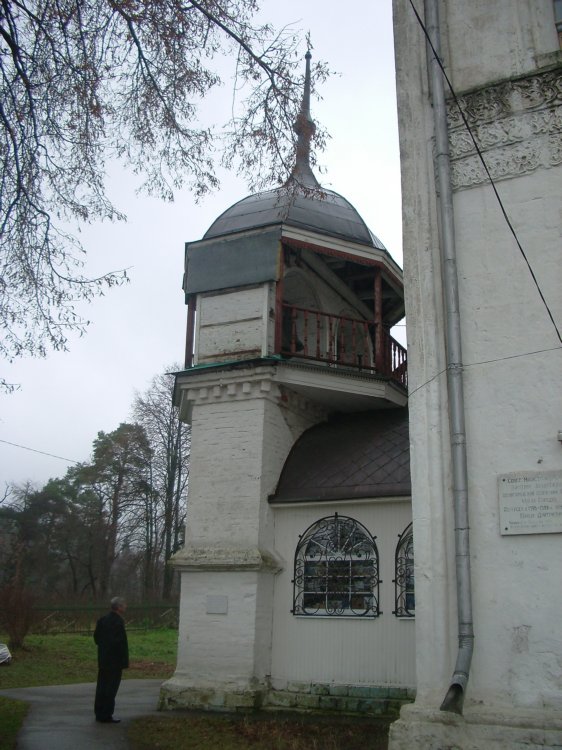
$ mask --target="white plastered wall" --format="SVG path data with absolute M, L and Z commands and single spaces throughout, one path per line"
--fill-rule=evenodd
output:
M 490 188 L 485 183 L 456 188 L 454 199 L 465 387 L 475 648 L 464 712 L 488 711 L 496 722 L 528 722 L 527 726 L 559 727 L 562 705 L 562 600 L 554 591 L 562 564 L 562 538 L 559 533 L 504 536 L 500 533 L 497 481 L 500 473 L 562 470 L 562 447 L 557 437 L 562 421 L 562 352 L 546 310 Z M 454 668 L 457 640 L 452 508 L 450 480 L 441 278 L 438 249 L 438 225 L 432 156 L 432 114 L 428 90 L 424 40 L 407 0 L 395 0 L 394 5 L 403 197 L 405 287 L 408 324 L 409 400 L 416 571 L 417 706 L 438 710 Z M 486 153 L 489 163 L 505 168 L 497 187 L 556 321 L 562 321 L 561 224 L 562 171 L 548 130 L 550 120 L 540 115 L 541 84 L 537 82 L 513 120 L 498 124 L 497 135 L 507 123 L 521 140 L 519 158 L 509 160 L 510 144 Z M 538 2 L 464 3 L 441 3 L 446 64 L 458 89 L 492 84 L 499 78 L 533 72 L 558 43 L 553 25 L 552 2 Z M 499 729 L 493 740 L 480 733 L 481 747 L 512 747 L 517 737 Z M 461 747 L 476 747 L 472 730 L 461 724 L 454 726 L 468 738 L 466 746 L 453 734 L 447 740 Z M 401 743 L 390 744 L 397 750 L 412 746 L 415 731 Z M 537 108 L 532 127 L 525 111 Z M 474 726 L 486 721 L 472 713 Z M 484 136 L 491 138 L 493 119 Z M 482 103 L 495 102 L 491 93 Z
M 533 281 L 497 207 L 491 201 L 491 190 L 484 186 L 456 193 L 455 205 L 463 328 L 469 481 L 473 583 L 477 637 L 471 689 L 479 700 L 501 702 L 508 706 L 562 709 L 562 633 L 551 625 L 562 618 L 561 598 L 552 596 L 552 581 L 562 568 L 562 535 L 558 533 L 501 536 L 497 476 L 512 472 L 562 471 L 562 447 L 556 437 L 562 421 L 562 349 L 556 349 L 556 335 Z M 502 183 L 502 193 L 512 215 L 515 228 L 558 322 L 562 320 L 562 267 L 559 249 L 562 241 L 559 221 L 562 170 L 544 170 Z
M 267 323 L 270 319 L 269 311 L 274 305 L 273 283 L 265 283 L 257 286 L 198 295 L 197 304 L 197 320 L 195 336 L 195 363 L 199 364 L 236 359 L 265 356 L 272 343 L 273 325 Z
M 270 674 L 273 578 L 281 560 L 274 548 L 273 520 L 267 497 L 274 490 L 282 467 L 290 449 L 302 432 L 323 417 L 319 409 L 308 408 L 304 400 L 281 392 L 266 370 L 200 375 L 197 387 L 192 386 L 192 447 L 189 503 L 185 548 L 175 556 L 174 562 L 182 572 L 178 658 L 176 673 L 165 689 L 179 694 L 184 688 L 232 690 L 255 689 Z M 216 601 L 218 596 L 225 605 L 222 612 L 209 611 L 209 604 Z
M 412 688 L 415 684 L 415 661 L 414 620 L 409 618 L 396 618 L 394 614 L 394 561 L 398 537 L 411 521 L 410 499 L 371 500 L 299 505 L 279 505 L 274 508 L 275 526 L 275 546 L 285 562 L 283 570 L 275 577 L 272 664 L 271 678 L 274 689 L 284 689 L 290 682 Z M 363 524 L 376 539 L 380 569 L 380 608 L 382 613 L 378 618 L 294 616 L 291 612 L 293 601 L 294 554 L 300 537 L 311 524 L 335 512 L 343 516 L 349 516 Z

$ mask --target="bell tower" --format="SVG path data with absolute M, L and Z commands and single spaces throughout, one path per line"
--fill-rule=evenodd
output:
M 272 605 L 277 572 L 293 562 L 282 559 L 275 549 L 273 514 L 267 498 L 274 492 L 289 451 L 303 432 L 334 414 L 397 408 L 407 404 L 407 352 L 390 336 L 390 328 L 404 316 L 402 272 L 378 238 L 372 234 L 353 206 L 336 192 L 321 188 L 310 167 L 310 146 L 315 127 L 310 115 L 310 57 L 307 53 L 303 102 L 295 127 L 297 138 L 294 170 L 284 187 L 246 197 L 219 216 L 201 240 L 185 244 L 184 292 L 188 311 L 185 370 L 177 374 L 175 396 L 181 419 L 193 425 L 188 514 L 185 545 L 171 561 L 181 573 L 180 625 L 177 670 L 162 690 L 162 704 L 222 710 L 260 706 L 268 689 L 271 661 Z

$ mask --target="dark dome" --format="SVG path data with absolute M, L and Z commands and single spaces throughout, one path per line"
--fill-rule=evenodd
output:
M 204 239 L 208 239 L 239 232 L 279 224 L 283 224 L 316 232 L 369 246 L 381 250 L 386 250 L 383 244 L 369 229 L 355 208 L 342 196 L 332 191 L 321 188 L 304 192 L 283 188 L 272 190 L 252 195 L 236 203 L 219 216 L 204 235 Z

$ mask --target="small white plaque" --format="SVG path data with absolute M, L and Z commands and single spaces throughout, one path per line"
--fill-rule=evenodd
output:
M 547 471 L 543 472 L 517 472 L 498 476 L 500 531 L 501 535 L 552 533 L 562 533 L 562 471 Z
M 227 614 L 228 610 L 228 596 L 224 595 L 207 595 L 207 614 Z

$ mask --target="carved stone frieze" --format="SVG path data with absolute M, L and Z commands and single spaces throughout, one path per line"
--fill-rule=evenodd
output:
M 496 181 L 532 172 L 539 168 L 547 168 L 562 164 L 562 67 L 516 80 L 499 83 L 459 97 L 459 102 L 488 166 L 490 173 Z M 448 104 L 449 134 L 453 185 L 454 189 L 461 189 L 484 183 L 488 179 L 471 137 L 465 126 L 455 101 L 450 100 Z

